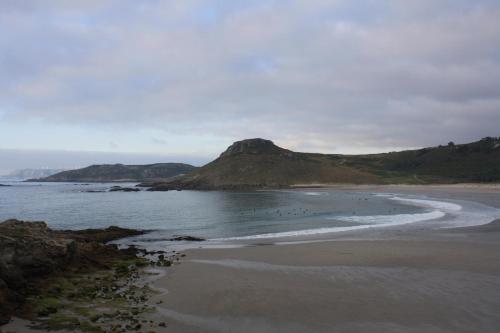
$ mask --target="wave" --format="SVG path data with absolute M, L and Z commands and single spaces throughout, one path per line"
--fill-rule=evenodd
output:
M 442 201 L 431 200 L 425 199 L 420 199 L 404 198 L 396 196 L 388 198 L 391 200 L 402 202 L 417 206 L 419 207 L 430 208 L 452 212 L 456 212 L 462 210 L 462 206 L 458 204 Z
M 441 228 L 451 228 L 475 226 L 487 224 L 500 217 L 500 211 L 499 209 L 474 202 L 463 202 L 465 208 L 460 204 L 442 201 L 407 198 L 403 198 L 396 196 L 389 199 L 425 208 L 433 208 L 445 212 L 448 218 L 441 221 L 437 226 Z
M 244 240 L 280 238 L 317 235 L 322 234 L 347 231 L 391 226 L 400 225 L 422 221 L 437 219 L 445 216 L 445 213 L 437 210 L 431 212 L 419 214 L 404 214 L 394 215 L 372 216 L 354 216 L 336 217 L 330 219 L 340 220 L 349 222 L 366 223 L 368 224 L 345 227 L 329 227 L 310 229 L 290 231 L 244 236 L 213 239 L 215 241 Z
M 399 225 L 429 220 L 437 219 L 445 216 L 446 214 L 439 210 L 435 210 L 425 213 L 407 214 L 385 215 L 363 216 L 341 216 L 329 218 L 330 219 L 338 220 L 347 222 L 351 222 L 363 224 L 367 224 L 371 226 L 378 225 Z
M 386 197 L 391 200 L 427 209 L 427 211 L 421 213 L 407 214 L 381 215 L 360 216 L 356 215 L 342 216 L 333 216 L 326 219 L 356 223 L 361 225 L 342 227 L 328 227 L 298 230 L 243 236 L 213 239 L 215 241 L 230 241 L 281 238 L 307 236 L 338 232 L 358 230 L 382 227 L 397 226 L 420 222 L 443 219 L 444 217 L 449 216 L 448 221 L 441 223 L 436 223 L 436 226 L 447 227 L 456 227 L 472 225 L 485 224 L 494 220 L 494 216 L 498 214 L 498 210 L 491 208 L 496 214 L 492 211 L 484 214 L 484 209 L 479 209 L 463 212 L 463 206 L 459 204 L 443 201 L 424 199 L 405 198 L 389 194 L 376 194 L 374 195 Z

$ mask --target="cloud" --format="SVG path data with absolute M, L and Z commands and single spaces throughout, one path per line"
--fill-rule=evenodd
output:
M 2 121 L 14 123 L 34 119 L 63 126 L 76 124 L 98 130 L 102 127 L 138 128 L 160 130 L 167 134 L 210 135 L 231 140 L 257 136 L 270 138 L 290 148 L 324 151 L 362 152 L 437 144 L 451 140 L 462 142 L 500 133 L 494 125 L 500 123 L 500 18 L 500 7 L 496 1 L 394 1 L 300 0 L 292 1 L 113 1 L 55 1 L 42 6 L 36 1 L 6 1 L 0 5 L 0 109 L 4 115 Z

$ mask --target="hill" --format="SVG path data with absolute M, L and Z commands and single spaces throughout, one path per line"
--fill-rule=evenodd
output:
M 132 165 L 114 164 L 94 165 L 80 169 L 65 171 L 40 179 L 34 179 L 35 181 L 52 182 L 101 182 L 152 181 L 165 180 L 169 178 L 192 172 L 197 168 L 195 166 L 179 163 L 157 163 L 159 164 L 141 165 Z
M 445 146 L 378 154 L 360 155 L 320 154 L 295 152 L 276 146 L 272 141 L 261 139 L 251 139 L 235 142 L 215 160 L 189 174 L 170 181 L 142 185 L 151 186 L 151 190 L 188 189 L 206 189 L 277 188 L 300 184 L 333 184 L 337 183 L 368 184 L 408 183 L 415 184 L 474 182 L 487 182 L 500 181 L 500 139 L 488 137 L 473 143 L 457 145 L 450 143 Z

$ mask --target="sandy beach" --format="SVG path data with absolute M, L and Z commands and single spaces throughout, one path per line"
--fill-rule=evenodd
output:
M 464 228 L 432 230 L 422 228 L 392 228 L 385 231 L 335 234 L 325 241 L 272 246 L 270 242 L 250 244 L 244 248 L 189 250 L 186 259 L 154 284 L 159 287 L 167 289 L 168 293 L 157 297 L 152 301 L 161 302 L 154 317 L 163 317 L 169 325 L 160 332 L 499 332 L 500 326 L 500 220 L 488 225 Z M 498 193 L 491 188 L 471 187 L 398 187 L 397 191 L 422 193 L 431 191 L 433 196 L 470 199 L 499 207 Z M 377 187 L 377 190 L 395 191 L 395 187 Z
M 164 301 L 159 307 L 159 314 L 169 317 L 169 331 L 202 332 L 469 332 L 497 332 L 500 327 L 500 244 L 472 242 L 415 240 L 411 241 L 344 241 L 294 245 L 245 247 L 241 249 L 189 251 L 189 258 L 156 283 L 170 292 L 160 298 Z

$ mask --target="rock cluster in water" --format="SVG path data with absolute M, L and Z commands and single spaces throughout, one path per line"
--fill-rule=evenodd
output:
M 136 187 L 134 188 L 126 187 L 114 186 L 109 189 L 109 192 L 139 192 L 140 190 L 140 189 Z

